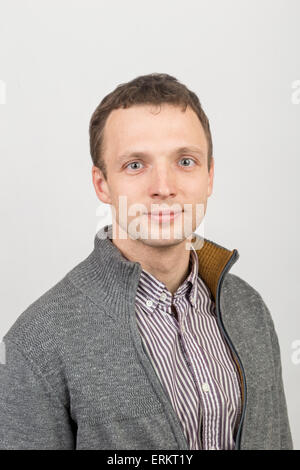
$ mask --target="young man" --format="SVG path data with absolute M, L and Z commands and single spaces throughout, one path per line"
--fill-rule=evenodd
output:
M 1 366 L 0 395 L 0 447 L 7 449 L 293 449 L 281 371 L 280 348 L 271 315 L 260 294 L 245 281 L 229 272 L 239 256 L 237 250 L 230 250 L 193 233 L 206 213 L 207 201 L 213 189 L 214 163 L 209 122 L 196 95 L 168 74 L 150 74 L 121 85 L 102 100 L 91 118 L 90 139 L 93 184 L 98 198 L 112 208 L 113 224 L 101 228 L 95 237 L 93 251 L 61 280 L 25 310 L 3 338 L 6 349 L 6 363 Z

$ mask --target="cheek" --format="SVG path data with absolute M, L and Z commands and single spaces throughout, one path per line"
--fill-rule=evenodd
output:
M 129 197 L 128 196 L 129 188 L 120 181 L 116 180 L 115 180 L 113 184 L 110 187 L 110 191 L 111 197 L 115 206 L 117 207 L 121 204 L 122 198 L 124 198 L 125 197 L 128 201 Z
M 206 196 L 208 187 L 208 179 L 206 178 L 199 178 L 198 180 L 194 180 L 189 182 L 190 183 L 186 185 L 184 189 L 187 195 L 187 197 L 189 197 L 194 200 L 201 199 Z
M 147 208 L 142 202 L 144 199 L 142 195 L 140 196 L 133 185 L 129 186 L 127 185 L 123 187 L 118 187 L 113 196 L 113 204 L 121 218 L 125 220 L 127 218 L 130 220 L 140 216 L 144 213 L 147 212 Z

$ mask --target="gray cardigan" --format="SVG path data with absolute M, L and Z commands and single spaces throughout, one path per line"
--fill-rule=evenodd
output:
M 0 449 L 189 449 L 180 422 L 161 384 L 143 347 L 135 316 L 135 296 L 142 268 L 140 263 L 128 261 L 108 238 L 111 234 L 111 225 L 103 227 L 96 235 L 92 252 L 57 283 L 29 306 L 17 319 L 3 338 L 5 349 L 5 360 L 0 366 Z M 242 415 L 236 439 L 236 449 L 293 449 L 282 376 L 279 344 L 272 317 L 260 294 L 244 280 L 228 271 L 240 256 L 236 250 L 231 251 L 205 238 L 202 246 L 194 244 L 199 260 L 199 274 L 211 291 L 216 304 L 218 323 L 237 364 L 242 384 Z

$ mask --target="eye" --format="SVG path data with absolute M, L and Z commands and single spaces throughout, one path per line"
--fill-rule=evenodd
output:
M 186 160 L 184 161 L 189 160 L 193 162 L 196 163 L 195 160 L 192 159 L 188 157 L 185 157 L 180 160 L 181 161 Z M 192 166 L 190 165 L 186 166 L 188 165 L 183 165 L 188 167 Z
M 130 166 L 132 165 L 140 165 L 141 163 L 142 162 L 134 161 L 129 163 L 124 167 L 127 168 L 128 168 L 132 170 L 136 170 L 141 169 L 136 167 L 134 168 Z M 185 157 L 180 160 L 181 161 L 187 161 L 189 160 L 195 164 L 196 164 L 195 160 L 191 158 L 187 157 Z M 182 165 L 185 167 L 190 167 L 193 165 Z
M 138 164 L 140 164 L 140 162 L 136 161 L 132 161 L 134 162 L 131 162 L 124 167 L 127 168 L 131 165 Z M 133 169 L 140 169 L 138 168 L 130 168 Z

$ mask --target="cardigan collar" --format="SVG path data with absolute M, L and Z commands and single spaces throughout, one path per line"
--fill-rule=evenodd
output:
M 67 275 L 76 286 L 96 304 L 106 309 L 111 317 L 117 316 L 119 317 L 128 312 L 128 308 L 124 299 L 133 307 L 135 303 L 135 299 L 142 268 L 141 263 L 131 261 L 125 258 L 117 246 L 112 243 L 112 225 L 105 225 L 96 234 L 94 240 L 94 248 L 90 255 L 70 271 Z M 216 300 L 217 290 L 222 273 L 231 259 L 230 266 L 240 257 L 236 249 L 230 250 L 194 233 L 191 243 L 197 253 L 199 264 L 198 273 L 212 294 L 214 302 Z

